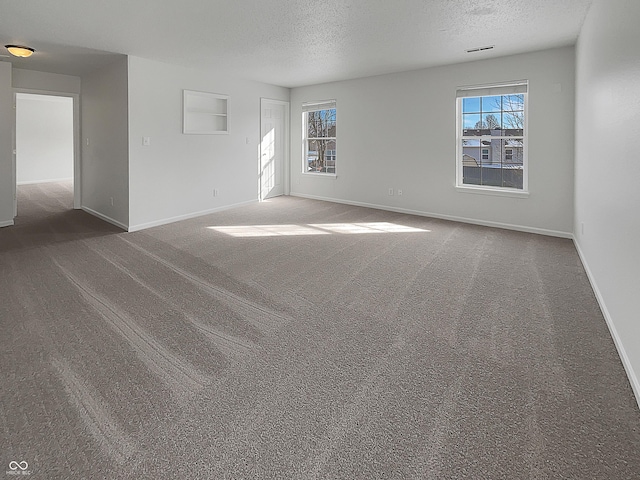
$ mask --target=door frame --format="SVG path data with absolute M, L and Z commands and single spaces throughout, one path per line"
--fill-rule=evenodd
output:
M 283 186 L 283 191 L 284 195 L 290 195 L 290 160 L 289 158 L 290 144 L 289 138 L 290 134 L 290 102 L 261 97 L 260 100 L 260 125 L 258 149 L 258 201 L 264 200 L 260 175 L 262 152 L 262 136 L 263 118 L 262 114 L 265 104 L 274 104 L 284 106 L 284 123 L 283 127 L 284 131 L 283 140 L 283 159 L 282 166 L 283 170 L 282 174 Z
M 81 179 L 81 153 L 80 120 L 80 95 L 75 93 L 40 90 L 21 88 L 13 88 L 13 100 L 12 143 L 12 168 L 13 184 L 14 206 L 14 217 L 17 216 L 17 170 L 16 166 L 17 154 L 16 150 L 17 146 L 16 138 L 17 122 L 17 94 L 21 93 L 48 96 L 73 98 L 73 138 L 74 152 L 73 156 L 74 184 L 74 196 L 73 209 L 81 209 L 81 192 L 82 188 Z

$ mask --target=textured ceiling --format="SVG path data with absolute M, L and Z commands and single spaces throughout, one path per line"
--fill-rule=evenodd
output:
M 104 1 L 72 0 L 0 0 L 0 42 L 25 44 L 38 50 L 29 60 L 0 59 L 14 62 L 15 67 L 79 75 L 113 59 L 109 53 L 127 54 L 176 64 L 223 71 L 231 75 L 283 86 L 291 87 L 461 62 L 573 44 L 592 0 L 162 0 L 108 0 Z M 495 49 L 468 55 L 466 49 L 495 44 Z

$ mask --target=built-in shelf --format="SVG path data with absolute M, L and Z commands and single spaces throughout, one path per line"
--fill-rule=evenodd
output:
M 228 134 L 228 96 L 220 94 L 183 90 L 183 134 Z

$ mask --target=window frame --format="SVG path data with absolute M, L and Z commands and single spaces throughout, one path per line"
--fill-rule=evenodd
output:
M 302 174 L 323 177 L 337 177 L 337 171 L 337 103 L 335 99 L 322 101 L 306 102 L 302 103 Z M 334 163 L 334 172 L 321 172 L 308 170 L 308 142 L 314 140 L 333 140 L 335 148 L 325 150 L 325 160 L 331 156 Z M 308 137 L 308 114 L 311 112 L 326 110 L 334 109 L 336 111 L 335 116 L 336 119 L 335 136 L 319 137 Z
M 458 87 L 456 91 L 456 171 L 455 188 L 459 191 L 466 193 L 476 193 L 502 196 L 523 197 L 529 197 L 529 190 L 528 177 L 529 171 L 528 150 L 529 81 L 523 80 L 510 82 Z M 464 159 L 463 140 L 472 138 L 480 141 L 484 140 L 499 139 L 503 141 L 512 138 L 522 139 L 522 159 L 523 181 L 522 189 L 509 187 L 463 183 L 463 165 Z M 463 99 L 503 95 L 514 95 L 517 94 L 524 94 L 524 123 L 522 137 L 518 136 L 513 137 L 509 136 L 464 136 L 463 111 Z

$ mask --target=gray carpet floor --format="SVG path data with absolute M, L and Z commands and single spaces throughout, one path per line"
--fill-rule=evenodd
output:
M 70 184 L 20 186 L 17 225 L 0 230 L 0 429 L 0 473 L 19 471 L 26 461 L 33 478 L 362 479 L 640 479 L 640 412 L 572 241 L 304 199 L 283 197 L 136 233 L 126 233 L 81 211 L 73 211 Z

